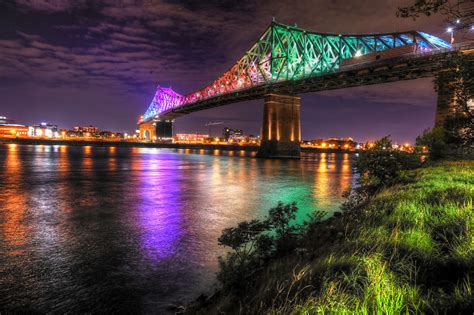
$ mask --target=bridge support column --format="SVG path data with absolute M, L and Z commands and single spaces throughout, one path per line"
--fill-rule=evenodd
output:
M 447 118 L 452 115 L 456 113 L 456 104 L 455 91 L 450 85 L 448 81 L 443 85 L 438 87 L 438 92 L 437 105 L 435 119 L 435 127 L 441 127 L 444 123 Z M 443 73 L 440 73 L 439 76 L 443 76 Z
M 265 99 L 263 118 L 263 122 L 260 147 L 257 155 L 258 157 L 279 158 L 300 158 L 300 142 L 301 138 L 300 125 L 300 116 L 301 98 L 296 96 L 289 96 L 274 94 L 266 94 Z
M 140 140 L 142 140 L 154 142 L 156 139 L 156 128 L 155 123 L 151 120 L 152 121 L 143 122 L 139 124 L 139 136 Z
M 173 120 L 165 120 L 161 121 L 162 120 L 155 122 L 156 129 L 156 135 L 158 139 L 169 139 L 173 137 Z

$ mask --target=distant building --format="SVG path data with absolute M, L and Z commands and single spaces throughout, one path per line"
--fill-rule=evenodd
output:
M 8 118 L 4 116 L 0 116 L 0 138 L 8 138 L 27 137 L 28 135 L 28 127 L 24 125 L 16 124 L 15 124 L 14 120 Z
M 340 149 L 344 149 L 346 150 L 355 148 L 357 144 L 352 138 L 330 138 L 325 141 L 327 145 L 329 148 Z
M 223 138 L 227 141 L 234 139 L 237 140 L 240 140 L 241 137 L 243 137 L 243 130 L 239 129 L 231 129 L 227 127 L 226 126 L 223 130 Z M 237 139 L 234 138 L 239 138 Z
M 303 141 L 302 145 L 307 146 L 319 148 L 335 149 L 348 150 L 353 150 L 358 148 L 358 144 L 351 138 L 330 138 L 328 139 L 316 139 L 308 141 Z
M 51 138 L 55 138 L 59 137 L 58 126 L 47 123 L 41 123 L 41 124 L 30 127 L 29 130 L 28 135 L 34 137 Z
M 209 139 L 209 135 L 205 134 L 199 134 L 195 133 L 197 134 L 176 134 L 173 138 L 175 142 L 204 142 L 208 137 Z
M 77 133 L 87 133 L 92 135 L 93 134 L 97 134 L 101 131 L 100 130 L 98 127 L 90 125 L 91 126 L 76 126 L 72 129 Z
M 109 131 L 100 131 L 99 134 L 98 134 L 100 138 L 105 139 L 112 139 L 117 138 L 117 134 L 113 132 Z
M 15 122 L 11 119 L 9 119 L 5 116 L 0 116 L 0 125 L 9 124 L 14 124 Z
M 4 138 L 7 137 L 12 138 L 23 137 L 27 137 L 28 135 L 29 128 L 27 126 L 15 124 L 0 124 L 0 138 Z

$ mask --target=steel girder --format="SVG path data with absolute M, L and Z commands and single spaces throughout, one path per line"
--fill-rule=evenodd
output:
M 155 95 L 148 109 L 143 117 L 145 121 L 176 109 L 200 102 L 212 98 L 229 94 L 238 96 L 238 92 L 254 87 L 265 85 L 279 84 L 286 81 L 290 84 L 295 81 L 340 71 L 343 60 L 404 46 L 412 46 L 414 52 L 421 53 L 441 49 L 450 49 L 450 45 L 441 39 L 423 32 L 414 31 L 397 33 L 375 34 L 329 34 L 312 32 L 278 23 L 273 22 L 258 40 L 231 68 L 209 85 L 199 90 L 184 96 L 179 94 L 168 88 L 158 87 Z

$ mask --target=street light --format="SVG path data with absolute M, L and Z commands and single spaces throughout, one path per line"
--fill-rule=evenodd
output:
M 453 27 L 448 27 L 447 30 L 447 32 L 449 32 L 451 36 L 451 44 L 455 43 L 454 42 L 454 31 Z

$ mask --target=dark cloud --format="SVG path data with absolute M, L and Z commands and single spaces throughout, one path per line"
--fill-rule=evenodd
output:
M 320 0 L 272 1 L 268 0 L 238 1 L 93 0 L 6 0 L 0 7 L 0 95 L 0 111 L 25 122 L 37 122 L 39 108 L 62 125 L 72 125 L 79 121 L 94 120 L 102 127 L 120 130 L 133 129 L 136 116 L 145 111 L 157 84 L 171 86 L 180 93 L 184 94 L 206 85 L 231 66 L 253 43 L 275 17 L 278 21 L 324 32 L 347 33 L 352 32 L 366 33 L 413 29 L 418 29 L 443 36 L 443 24 L 439 17 L 414 21 L 398 19 L 395 15 L 396 8 L 407 1 L 326 1 Z M 430 79 L 379 86 L 327 92 L 305 96 L 305 102 L 314 103 L 325 101 L 342 105 L 337 109 L 344 112 L 352 102 L 374 105 L 358 107 L 362 110 L 387 110 L 380 118 L 387 120 L 387 125 L 397 129 L 392 132 L 396 137 L 413 137 L 418 131 L 431 123 L 434 105 Z M 177 122 L 178 130 L 190 131 L 202 128 L 204 120 L 218 118 L 230 121 L 237 126 L 240 122 L 251 132 L 258 133 L 261 110 L 260 102 L 250 102 L 198 113 L 182 118 Z M 399 120 L 407 106 L 421 117 L 413 127 L 400 131 Z M 305 137 L 319 136 L 320 129 L 303 127 Z M 348 134 L 365 129 L 345 123 Z M 99 99 L 101 110 L 96 112 L 77 110 L 97 106 Z M 366 126 L 371 123 L 367 112 L 360 112 Z M 328 132 L 336 133 L 338 125 L 334 123 Z M 25 101 L 39 95 L 45 100 Z M 372 133 L 360 133 L 361 138 L 370 137 Z M 311 109 L 308 113 L 322 115 Z M 73 110 L 77 115 L 68 115 Z

